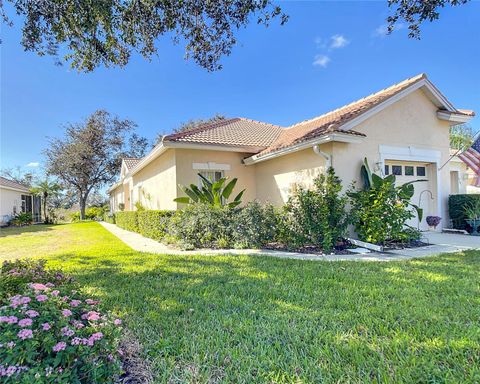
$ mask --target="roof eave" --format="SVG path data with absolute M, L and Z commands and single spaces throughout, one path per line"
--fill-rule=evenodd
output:
M 229 152 L 252 153 L 257 153 L 265 149 L 265 146 L 246 146 L 228 145 L 205 143 L 188 142 L 184 141 L 163 141 L 163 143 L 166 147 L 170 148 L 193 149 L 202 150 L 225 151 Z
M 465 123 L 471 120 L 474 116 L 475 115 L 468 115 L 460 113 L 453 112 L 441 110 L 440 110 L 438 111 L 437 112 L 437 117 L 442 120 L 448 121 L 456 124 L 460 124 Z
M 360 143 L 365 139 L 365 136 L 354 135 L 346 133 L 338 132 L 333 132 L 335 133 L 330 133 L 302 142 L 292 146 L 287 147 L 271 152 L 264 154 L 265 155 L 260 154 L 254 155 L 243 160 L 245 165 L 250 165 L 282 156 L 286 155 L 317 145 L 332 142 Z
M 15 191 L 20 192 L 31 194 L 33 193 L 30 190 L 6 186 L 4 185 L 0 185 L 0 188 L 11 190 Z

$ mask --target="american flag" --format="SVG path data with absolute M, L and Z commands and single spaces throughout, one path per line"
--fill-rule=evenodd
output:
M 474 183 L 475 187 L 480 187 L 480 135 L 469 149 L 457 156 L 475 172 L 476 176 Z

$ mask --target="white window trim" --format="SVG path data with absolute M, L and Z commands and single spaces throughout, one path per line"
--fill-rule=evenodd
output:
M 232 169 L 231 168 L 230 164 L 222 164 L 213 162 L 201 163 L 194 163 L 196 162 L 192 163 L 192 169 L 195 170 L 201 170 L 222 171 L 229 171 Z
M 384 169 L 385 161 L 399 161 L 422 162 L 435 164 L 437 197 L 437 214 L 441 216 L 443 215 L 443 202 L 441 173 L 439 169 L 441 161 L 441 152 L 438 150 L 427 149 L 410 146 L 401 147 L 397 146 L 379 145 L 380 161 L 380 165 L 381 169 Z

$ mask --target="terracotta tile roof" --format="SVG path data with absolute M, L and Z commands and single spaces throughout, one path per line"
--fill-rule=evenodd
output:
M 130 170 L 143 159 L 141 158 L 123 158 L 122 160 L 124 161 L 128 170 Z
M 165 136 L 162 141 L 173 142 L 182 142 L 229 146 L 248 147 L 252 147 L 253 152 L 257 152 L 262 149 L 266 148 L 279 137 L 283 129 L 279 126 L 261 122 L 244 118 L 230 118 L 218 122 L 202 125 L 197 128 L 183 132 L 178 133 Z
M 264 154 L 300 143 L 328 133 L 340 132 L 346 134 L 366 136 L 359 132 L 351 130 L 340 130 L 341 126 L 369 110 L 416 83 L 426 78 L 425 73 L 408 79 L 373 94 L 335 110 L 314 118 L 306 120 L 288 127 L 283 131 L 281 136 L 268 148 L 260 153 Z
M 28 186 L 17 182 L 0 176 L 0 186 L 16 189 L 26 192 L 30 192 L 30 188 Z

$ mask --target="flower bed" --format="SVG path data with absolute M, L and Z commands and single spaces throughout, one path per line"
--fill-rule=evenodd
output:
M 5 262 L 0 272 L 1 283 L 0 290 L 0 381 L 6 383 L 91 383 L 96 382 L 109 383 L 114 382 L 121 372 L 120 353 L 118 346 L 121 330 L 121 320 L 99 310 L 97 301 L 82 294 L 71 279 L 58 272 L 44 270 L 44 262 L 26 262 L 19 261 L 12 263 Z

